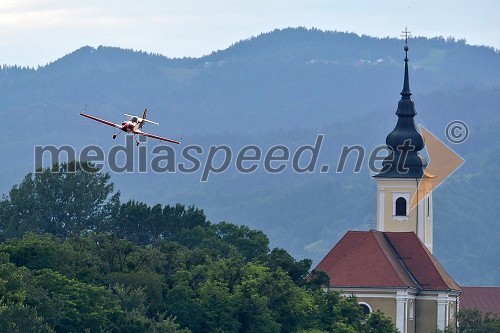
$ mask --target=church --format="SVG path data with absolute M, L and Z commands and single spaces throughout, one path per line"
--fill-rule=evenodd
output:
M 419 153 L 424 147 L 424 140 L 416 128 L 414 120 L 416 113 L 410 90 L 408 67 L 408 45 L 404 49 L 406 53 L 403 86 L 396 113 L 397 123 L 393 131 L 386 137 L 386 143 L 391 152 L 382 163 L 382 170 L 373 176 L 377 184 L 377 219 L 376 230 L 364 231 L 348 231 L 314 269 L 328 274 L 330 281 L 325 290 L 336 290 L 347 296 L 355 295 L 364 311 L 368 313 L 377 310 L 382 311 L 392 319 L 401 333 L 428 333 L 438 329 L 442 330 L 449 326 L 456 327 L 456 315 L 458 311 L 461 288 L 443 268 L 433 255 L 433 214 L 432 183 L 436 177 L 426 172 L 427 162 Z

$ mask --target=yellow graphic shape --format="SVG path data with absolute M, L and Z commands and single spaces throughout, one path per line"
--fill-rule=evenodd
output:
M 419 123 L 419 127 L 424 140 L 425 145 L 429 158 L 429 162 L 422 178 L 419 183 L 418 188 L 413 197 L 410 204 L 410 210 L 417 206 L 422 200 L 436 188 L 447 178 L 463 164 L 465 160 L 423 126 Z

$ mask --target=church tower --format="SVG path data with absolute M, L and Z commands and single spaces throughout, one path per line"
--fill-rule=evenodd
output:
M 385 139 L 390 152 L 383 162 L 381 171 L 374 176 L 377 183 L 377 230 L 363 231 L 348 231 L 320 262 L 314 271 L 323 271 L 329 276 L 329 283 L 324 286 L 325 291 L 338 291 L 345 296 L 355 295 L 359 304 L 366 313 L 379 310 L 391 317 L 400 333 L 427 333 L 437 329 L 444 330 L 448 327 L 455 331 L 457 326 L 457 313 L 461 289 L 439 263 L 432 253 L 433 246 L 432 187 L 435 177 L 427 172 L 427 161 L 418 153 L 424 149 L 424 140 L 415 125 L 414 118 L 416 114 L 414 104 L 411 98 L 408 70 L 408 45 L 404 45 L 406 51 L 403 88 L 396 112 L 397 123 L 394 129 Z M 408 37 L 407 29 L 403 36 Z
M 389 155 L 383 160 L 381 172 L 374 176 L 377 182 L 377 230 L 384 232 L 414 232 L 432 254 L 433 246 L 433 220 L 431 184 L 433 176 L 425 172 L 427 162 L 419 153 L 424 147 L 424 140 L 416 128 L 414 120 L 416 113 L 414 103 L 411 98 L 408 69 L 408 48 L 407 43 L 408 31 L 405 31 L 406 42 L 404 48 L 406 55 L 405 60 L 404 81 L 400 99 L 396 113 L 398 119 L 395 128 L 386 138 L 386 144 L 390 151 Z

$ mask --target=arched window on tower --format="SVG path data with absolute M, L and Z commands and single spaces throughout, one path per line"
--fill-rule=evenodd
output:
M 395 215 L 398 216 L 407 216 L 406 207 L 407 209 L 407 202 L 405 198 L 401 197 L 398 197 L 395 203 Z

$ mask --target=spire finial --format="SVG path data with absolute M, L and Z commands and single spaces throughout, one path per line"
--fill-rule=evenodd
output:
M 400 33 L 402 33 L 401 36 L 405 38 L 405 45 L 404 49 L 406 53 L 405 61 L 408 61 L 407 53 L 409 49 L 408 46 L 408 37 L 411 37 L 411 32 L 410 30 L 409 32 L 407 27 L 405 27 L 405 30 Z
M 401 37 L 405 37 L 405 48 L 404 46 L 405 54 L 405 69 L 404 80 L 403 89 L 401 93 L 402 97 L 406 99 L 410 98 L 411 94 L 409 86 L 408 65 L 408 49 L 409 51 L 408 44 L 408 37 L 411 37 L 411 33 L 406 26 L 404 31 L 402 31 Z

